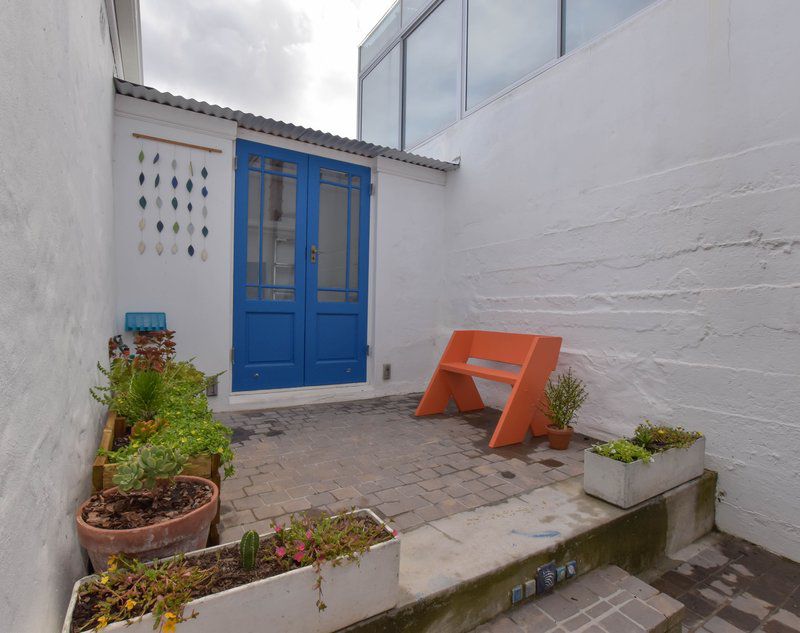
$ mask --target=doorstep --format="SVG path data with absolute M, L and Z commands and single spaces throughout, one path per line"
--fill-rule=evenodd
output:
M 573 477 L 500 502 L 433 521 L 403 536 L 400 567 L 400 595 L 396 609 L 348 627 L 348 633 L 446 631 L 450 633 L 465 633 L 509 609 L 513 589 L 534 578 L 538 567 L 553 560 L 560 567 L 573 560 L 577 562 L 578 579 L 564 581 L 566 588 L 591 570 L 615 564 L 635 574 L 652 565 L 667 553 L 675 551 L 695 541 L 713 528 L 716 475 L 706 470 L 703 476 L 627 510 L 620 509 L 584 494 L 581 477 Z

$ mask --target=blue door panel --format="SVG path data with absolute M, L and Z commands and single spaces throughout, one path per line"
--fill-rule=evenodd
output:
M 234 241 L 233 391 L 245 391 L 366 381 L 367 306 L 370 172 L 368 168 L 241 140 L 237 142 Z M 279 261 L 278 242 L 285 253 L 294 246 L 294 261 Z M 285 230 L 295 212 L 293 235 Z

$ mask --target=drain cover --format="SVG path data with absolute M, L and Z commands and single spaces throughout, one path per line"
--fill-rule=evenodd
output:
M 283 435 L 285 431 L 279 430 L 271 430 L 266 433 L 266 436 L 272 437 L 275 436 Z
M 512 479 L 516 477 L 516 476 L 513 472 L 509 471 L 500 471 L 499 474 L 504 478 L 508 479 Z

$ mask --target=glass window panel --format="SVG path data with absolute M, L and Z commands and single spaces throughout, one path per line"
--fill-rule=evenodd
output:
M 261 157 L 252 155 L 249 158 L 249 167 L 252 169 L 260 169 L 261 167 Z
M 358 301 L 358 293 L 356 292 L 351 292 L 347 293 L 347 302 L 353 303 L 357 303 Z
M 346 281 L 348 198 L 349 189 L 322 183 L 320 189 L 318 246 L 319 250 L 317 269 L 317 286 L 323 288 L 345 288 Z
M 400 108 L 401 102 L 400 87 L 401 48 L 399 44 L 362 80 L 361 117 L 361 139 L 374 144 L 398 148 L 400 140 Z
M 356 189 L 352 189 L 350 199 L 350 245 L 348 289 L 358 289 L 358 284 L 359 225 L 360 215 L 360 191 Z
M 654 1 L 655 0 L 565 0 L 565 51 L 568 52 L 595 38 Z
M 468 11 L 467 86 L 467 108 L 476 105 L 558 56 L 558 0 L 469 0 Z
M 431 0 L 401 0 L 402 4 L 402 26 L 405 27 L 409 25 L 431 2 Z
M 317 298 L 319 302 L 346 302 L 346 293 L 342 291 L 318 291 L 318 296 Z
M 293 290 L 267 288 L 261 288 L 262 300 L 275 301 L 295 301 L 295 291 Z
M 360 70 L 363 72 L 378 55 L 400 32 L 400 7 L 399 2 L 396 2 L 384 17 L 367 37 L 360 48 Z
M 320 178 L 325 181 L 347 185 L 348 183 L 348 174 L 345 172 L 322 168 L 320 170 Z
M 258 300 L 259 291 L 258 287 L 254 287 L 248 286 L 246 289 L 246 300 Z
M 459 0 L 445 0 L 406 40 L 405 148 L 411 148 L 456 120 L 459 108 L 458 77 L 460 62 L 460 49 L 459 44 L 460 22 Z
M 360 177 L 358 176 L 351 176 L 351 183 L 350 181 L 351 186 L 356 187 L 360 187 L 361 181 Z
M 295 179 L 271 174 L 264 174 L 264 209 L 262 229 L 262 274 L 260 284 L 265 285 L 275 285 L 294 286 L 295 277 L 296 192 L 297 184 Z
M 264 169 L 292 175 L 297 175 L 297 164 L 290 162 L 268 158 L 265 158 Z
M 247 225 L 246 272 L 246 283 L 258 285 L 259 281 L 260 241 L 259 243 L 261 219 L 261 172 L 248 171 L 248 202 Z M 257 299 L 257 295 L 251 298 Z

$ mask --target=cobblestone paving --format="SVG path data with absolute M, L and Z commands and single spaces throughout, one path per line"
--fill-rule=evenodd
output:
M 221 414 L 217 417 L 234 429 L 237 474 L 222 483 L 222 542 L 238 539 L 245 530 L 267 531 L 272 520 L 285 520 L 289 514 L 314 511 L 335 512 L 355 506 L 372 508 L 405 531 L 448 515 L 494 502 L 583 473 L 583 451 L 593 441 L 576 434 L 568 451 L 549 450 L 546 438 L 530 438 L 525 444 L 493 450 L 487 444 L 501 412 L 491 409 L 462 415 L 456 412 L 420 418 L 413 415 L 420 398 L 419 394 L 351 402 Z
M 536 597 L 483 625 L 471 633 L 564 633 L 568 632 L 585 633 L 680 633 L 683 607 L 680 603 L 615 566 L 603 568 L 557 586 L 556 590 L 542 597 Z
M 658 589 L 682 602 L 686 607 L 683 630 L 688 632 L 711 633 L 739 633 L 755 631 L 759 633 L 800 633 L 800 564 L 791 562 L 744 541 L 723 534 L 712 534 L 676 554 L 657 568 L 640 576 Z

